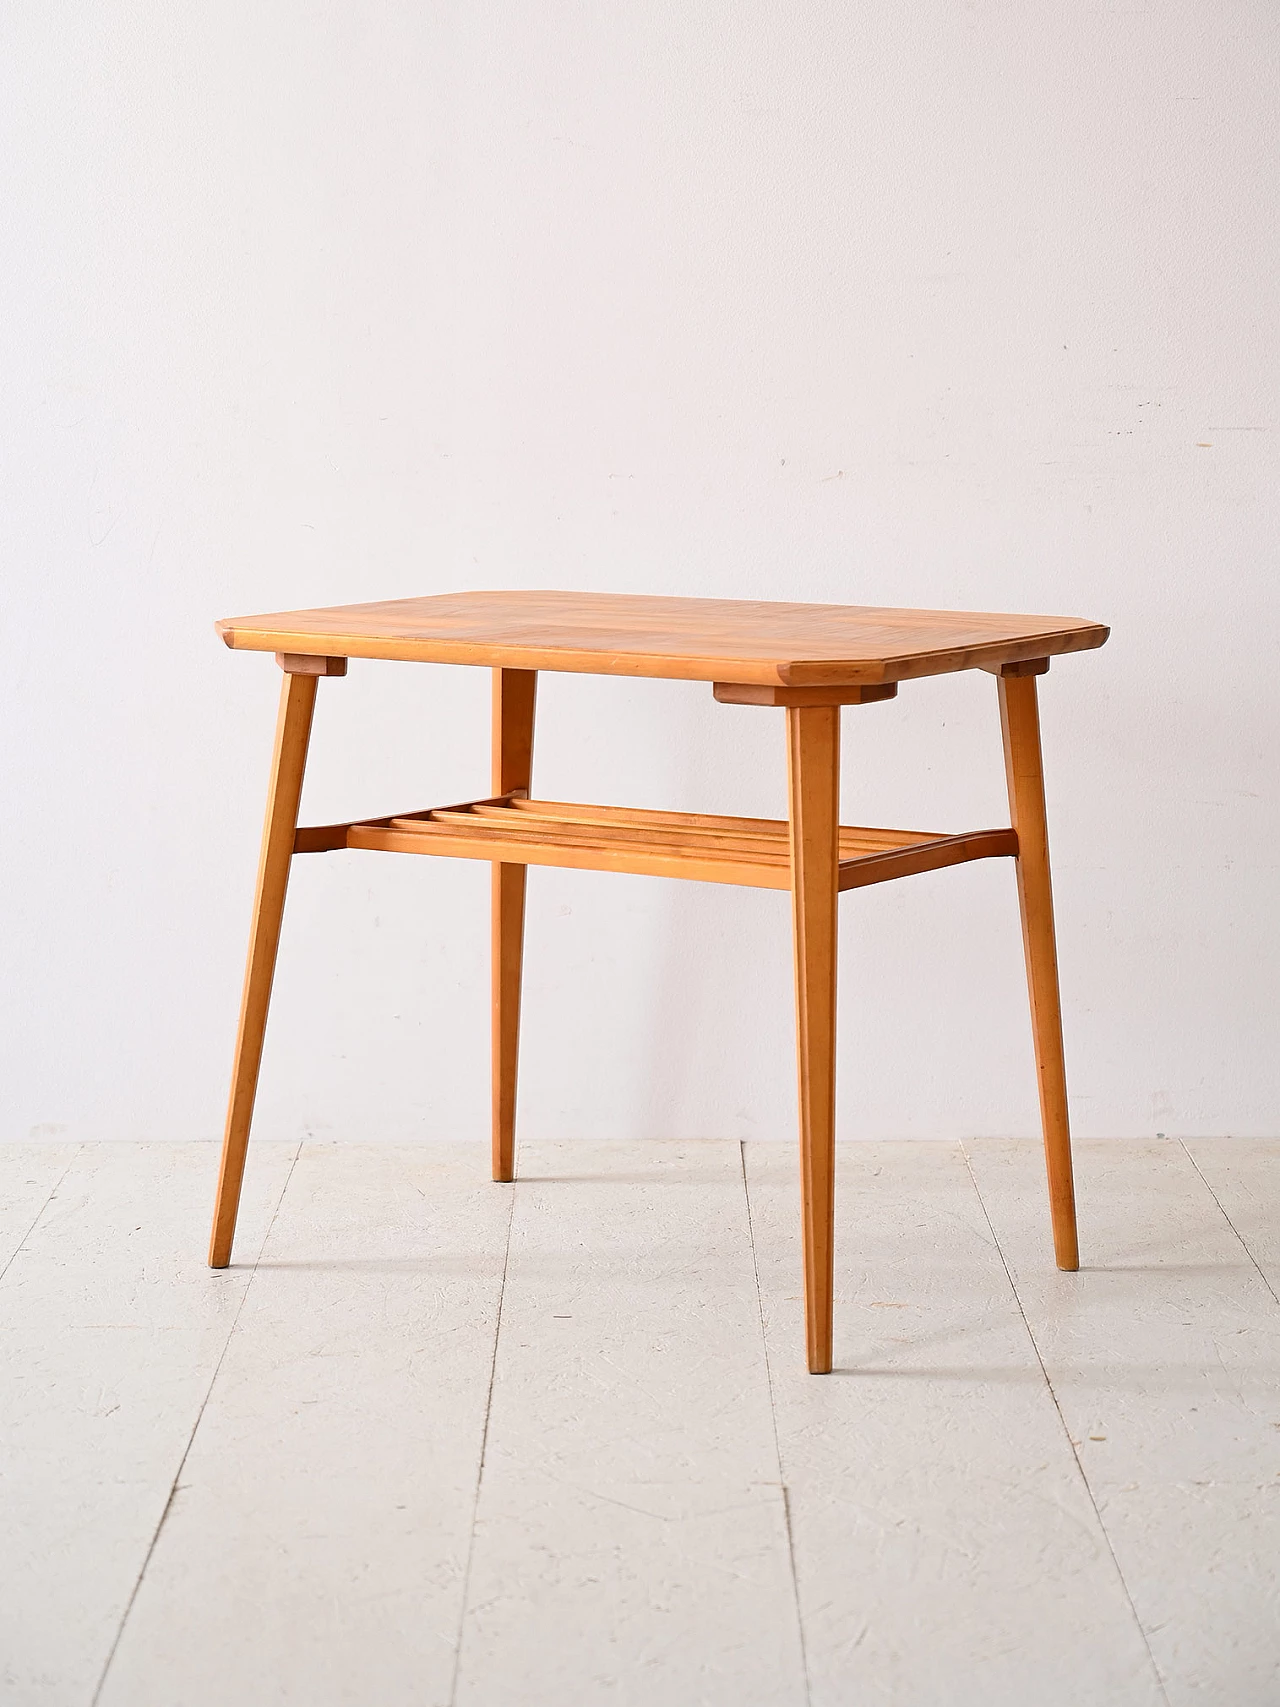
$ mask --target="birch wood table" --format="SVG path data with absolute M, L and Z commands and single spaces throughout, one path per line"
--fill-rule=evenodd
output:
M 346 848 L 479 859 L 492 865 L 492 1166 L 499 1182 L 514 1178 L 514 1118 L 526 867 L 542 865 L 648 874 L 786 890 L 792 897 L 796 994 L 802 1235 L 808 1368 L 828 1373 L 832 1358 L 836 960 L 838 896 L 844 891 L 980 858 L 1013 857 L 1016 866 L 1056 1261 L 1061 1269 L 1077 1269 L 1078 1257 L 1036 687 L 1052 656 L 1099 647 L 1110 631 L 1097 623 L 1057 617 L 539 591 L 483 591 L 229 619 L 216 625 L 228 647 L 276 653 L 283 683 L 209 1259 L 215 1269 L 229 1264 L 288 878 L 293 856 Z M 719 703 L 786 708 L 790 816 L 784 821 L 541 801 L 529 792 L 538 670 L 708 681 Z M 318 679 L 345 675 L 350 657 L 484 666 L 493 670 L 492 789 L 486 798 L 375 819 L 299 828 L 297 818 Z M 840 708 L 893 698 L 900 682 L 974 667 L 996 676 L 1012 824 L 958 834 L 844 826 L 838 820 Z

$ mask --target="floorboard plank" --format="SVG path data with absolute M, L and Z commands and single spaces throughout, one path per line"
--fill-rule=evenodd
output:
M 476 1144 L 307 1144 L 295 1168 L 102 1694 L 103 1707 L 218 1707 L 227 1702 L 302 1701 L 311 1707 L 444 1707 L 450 1696 L 512 1195 L 489 1179 L 487 1150 Z
M 458 1707 L 560 1707 L 576 1702 L 663 1703 L 663 1707 L 801 1707 L 803 1671 L 738 1149 L 728 1142 L 530 1144 L 523 1149 L 459 1676 Z
M 1036 1707 L 1154 1707 L 1161 1699 L 1151 1662 L 1061 1425 L 958 1144 L 911 1141 L 838 1145 L 835 1372 L 812 1378 L 804 1370 L 796 1160 L 790 1146 L 747 1145 L 746 1166 L 814 1707 L 846 1707 L 851 1701 Z
M 1280 1297 L 1280 1139 L 1245 1139 L 1223 1138 L 1181 1141 L 1275 1296 Z
M 87 1707 L 128 1603 L 249 1280 L 248 1265 L 213 1274 L 204 1263 L 204 1240 L 213 1199 L 217 1152 L 213 1145 L 101 1143 L 81 1148 L 0 1285 L 0 1700 Z M 256 1255 L 294 1155 L 289 1145 L 263 1145 L 256 1152 L 242 1212 L 241 1251 Z
M 0 1146 L 0 1177 L 4 1181 L 0 1194 L 0 1277 L 5 1271 L 51 1199 L 75 1155 L 77 1146 L 51 1143 L 5 1143 Z
M 1174 1707 L 1230 1702 L 1231 1707 L 1271 1707 L 1280 1697 L 1280 1309 L 1181 1144 L 1154 1140 L 1077 1144 L 1082 1263 L 1079 1275 L 1059 1275 L 1050 1262 L 1040 1162 L 1033 1144 L 987 1141 L 967 1144 L 978 1181 L 1066 1422 Z

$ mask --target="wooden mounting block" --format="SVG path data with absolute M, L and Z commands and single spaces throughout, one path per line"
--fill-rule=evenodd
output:
M 283 652 L 276 652 L 276 663 L 287 674 L 293 675 L 323 677 L 342 677 L 347 674 L 348 660 L 343 656 L 324 656 Z
M 717 702 L 727 704 L 798 707 L 858 705 L 883 701 L 896 697 L 898 684 L 894 682 L 880 684 L 816 687 L 794 687 L 739 683 L 714 682 L 713 695 Z

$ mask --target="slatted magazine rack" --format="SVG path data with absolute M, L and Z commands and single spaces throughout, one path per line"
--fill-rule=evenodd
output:
M 515 791 L 494 798 L 379 819 L 297 829 L 294 853 L 329 851 L 341 848 L 460 857 L 526 866 L 541 865 L 694 879 L 777 890 L 792 887 L 788 821 L 617 808 L 533 800 Z M 1010 828 L 953 835 L 840 826 L 838 890 L 846 890 L 980 858 L 1017 854 L 1017 839 Z
M 217 627 L 232 648 L 275 651 L 284 679 L 210 1254 L 211 1266 L 225 1267 L 230 1257 L 288 875 L 293 856 L 348 848 L 490 861 L 493 874 L 493 1173 L 496 1180 L 513 1180 L 516 1069 L 526 867 L 543 865 L 684 878 L 790 891 L 793 898 L 800 1095 L 801 1194 L 808 1363 L 816 1374 L 832 1368 L 836 899 L 842 891 L 987 857 L 1016 859 L 1057 1262 L 1065 1270 L 1078 1266 L 1036 690 L 1051 655 L 1099 647 L 1109 631 L 1082 620 L 852 607 L 528 592 L 462 594 L 228 620 Z M 542 801 L 530 795 L 536 682 L 539 669 L 707 680 L 720 703 L 786 707 L 790 816 L 782 821 Z M 483 665 L 493 670 L 493 767 L 490 797 L 374 819 L 299 828 L 297 814 L 318 679 L 344 675 L 349 657 Z M 1005 827 L 954 834 L 842 826 L 838 821 L 839 726 L 842 707 L 892 698 L 902 681 L 976 666 L 997 676 L 1012 823 Z

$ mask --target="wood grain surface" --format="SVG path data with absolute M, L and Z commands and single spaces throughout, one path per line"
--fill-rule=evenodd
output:
M 470 592 L 224 619 L 215 626 L 230 648 L 310 654 L 788 686 L 882 683 L 1089 649 L 1102 645 L 1110 630 L 1094 622 L 1065 617 L 568 592 L 539 590 Z

